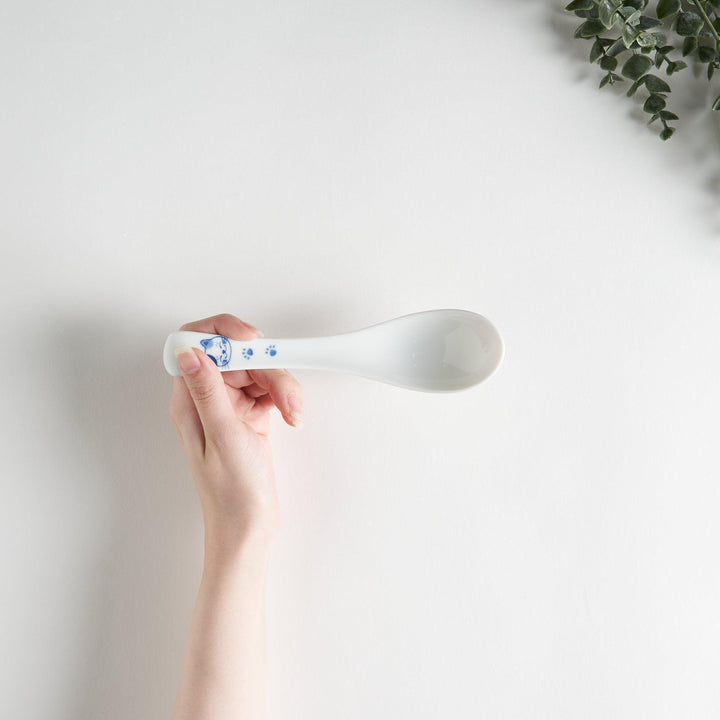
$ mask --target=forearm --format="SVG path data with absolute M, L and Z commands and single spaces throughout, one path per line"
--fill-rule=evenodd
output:
M 302 389 L 291 373 L 279 368 L 222 373 L 220 361 L 228 357 L 228 337 L 243 342 L 262 335 L 256 328 L 232 315 L 224 314 L 181 326 L 180 331 L 213 335 L 201 342 L 202 347 L 181 346 L 174 349 L 177 363 L 169 412 L 180 436 L 198 491 L 205 527 L 205 564 L 191 625 L 181 681 L 172 720 L 266 720 L 266 637 L 265 594 L 270 545 L 278 529 L 279 507 L 269 434 L 272 408 L 278 408 L 287 424 L 299 427 L 298 418 L 302 408 Z
M 204 569 L 192 620 L 181 685 L 171 720 L 264 720 L 266 716 L 266 647 L 265 588 L 270 547 L 267 541 L 244 542 L 230 551 L 206 538 Z

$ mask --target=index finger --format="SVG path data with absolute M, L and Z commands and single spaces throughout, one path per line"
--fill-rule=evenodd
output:
M 281 413 L 287 423 L 299 429 L 303 426 L 302 407 L 303 403 L 301 386 L 297 379 L 285 369 L 253 369 L 247 371 L 259 386 L 268 391 L 270 397 Z
M 256 327 L 231 314 L 224 313 L 182 325 L 180 330 L 206 333 L 225 336 L 230 339 L 241 340 L 251 340 L 262 334 Z M 222 372 L 224 381 L 229 385 L 236 388 L 241 388 L 251 384 L 253 380 L 245 369 Z

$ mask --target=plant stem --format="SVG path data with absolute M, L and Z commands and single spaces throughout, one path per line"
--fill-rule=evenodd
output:
M 693 0 L 693 3 L 698 9 L 710 31 L 714 36 L 717 42 L 720 43 L 720 35 L 715 27 L 710 20 L 702 4 L 702 0 Z

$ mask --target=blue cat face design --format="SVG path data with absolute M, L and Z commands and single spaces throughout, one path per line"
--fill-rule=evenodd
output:
M 227 365 L 231 359 L 232 349 L 229 340 L 223 336 L 217 336 L 207 339 L 202 339 L 200 342 L 206 354 L 214 361 L 217 366 L 221 368 Z

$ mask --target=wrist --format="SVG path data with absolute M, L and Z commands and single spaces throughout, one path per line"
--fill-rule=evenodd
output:
M 235 553 L 246 548 L 261 550 L 270 545 L 278 530 L 279 523 L 277 503 L 247 502 L 215 502 L 201 502 L 205 532 L 205 545 L 218 551 Z
M 206 523 L 204 548 L 205 556 L 205 564 L 217 567 L 242 564 L 260 567 L 267 565 L 271 549 L 274 534 L 260 529 L 243 532 L 229 532 L 215 527 Z
M 224 549 L 221 553 L 211 549 L 206 549 L 201 582 L 201 587 L 219 602 L 234 602 L 232 598 L 237 598 L 239 593 L 246 598 L 264 595 L 266 590 L 269 567 L 269 553 L 243 547 L 233 554 L 229 553 Z

